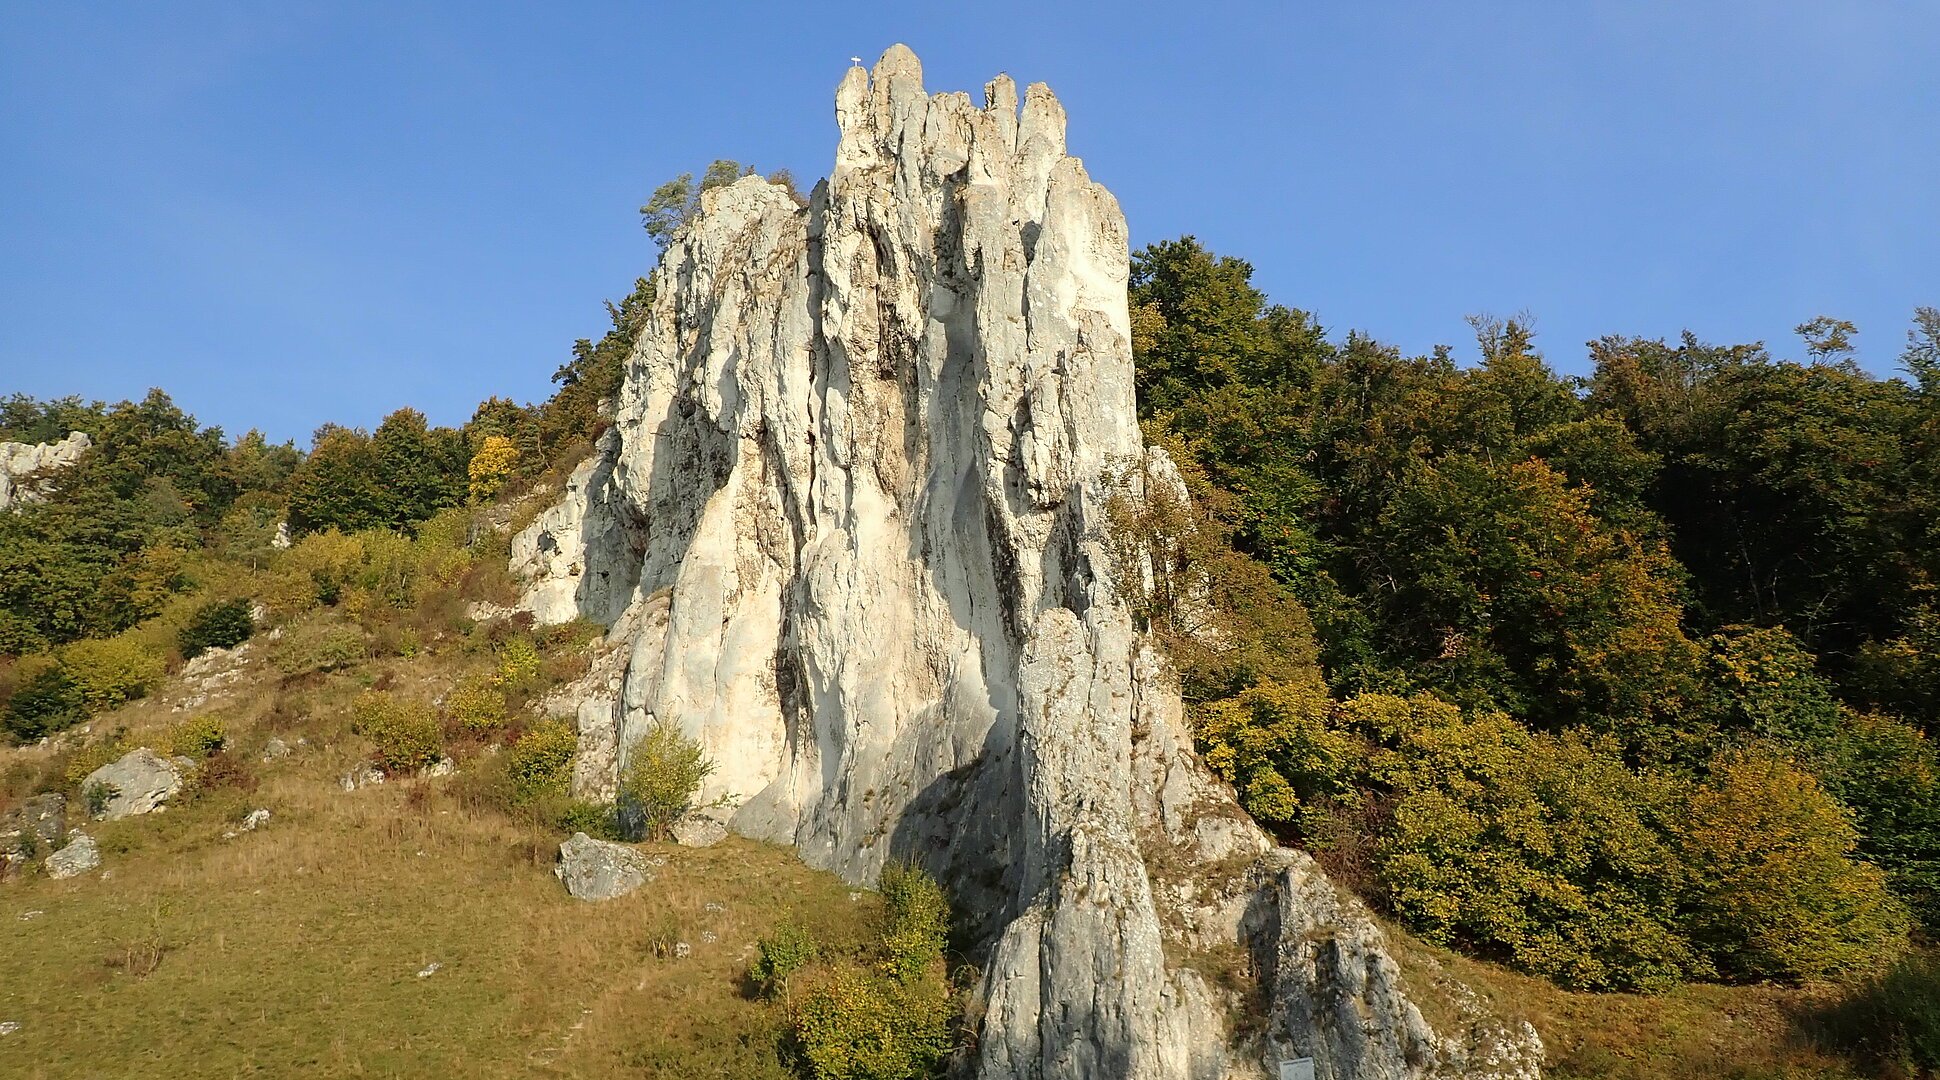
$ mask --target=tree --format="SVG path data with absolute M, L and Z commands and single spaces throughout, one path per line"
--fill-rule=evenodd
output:
M 663 249 L 670 243 L 675 233 L 700 212 L 702 193 L 729 184 L 744 175 L 753 175 L 753 169 L 727 159 L 718 159 L 707 168 L 697 185 L 692 173 L 684 173 L 656 188 L 645 205 L 640 208 L 644 227 L 657 246 Z M 792 193 L 792 176 L 788 181 Z

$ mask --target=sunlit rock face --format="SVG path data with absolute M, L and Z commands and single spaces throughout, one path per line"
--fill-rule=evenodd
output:
M 86 433 L 77 431 L 56 442 L 35 444 L 0 442 L 0 511 L 6 511 L 17 505 L 37 499 L 56 473 L 75 464 L 93 444 Z
M 1422 1022 L 1364 910 L 1332 889 L 1307 856 L 1276 848 L 1194 758 L 1174 682 L 1135 630 L 1104 551 L 1105 501 L 1114 483 L 1177 482 L 1161 455 L 1148 454 L 1137 429 L 1127 299 L 1127 230 L 1114 198 L 1065 152 L 1065 113 L 1047 87 L 993 80 L 980 107 L 963 93 L 926 94 L 916 56 L 900 45 L 840 82 L 835 170 L 804 206 L 757 176 L 714 190 L 662 258 L 651 319 L 632 356 L 614 425 L 558 503 L 514 539 L 513 566 L 530 582 L 524 605 L 544 622 L 588 617 L 610 625 L 594 669 L 558 707 L 575 715 L 581 739 L 574 784 L 584 795 L 610 794 L 631 745 L 653 723 L 675 724 L 701 741 L 717 764 L 702 798 L 728 797 L 735 831 L 797 846 L 806 862 L 868 882 L 891 857 L 926 865 L 946 883 L 984 962 L 978 1048 L 962 1069 L 980 1077 L 1188 1078 L 1261 1075 L 1282 1056 L 1314 1056 L 1321 1077 L 1411 1077 L 1451 1071 L 1533 1076 L 1541 1044 L 1484 1020 L 1447 1039 Z M 1208 988 L 1186 957 L 1239 957 L 1268 997 Z

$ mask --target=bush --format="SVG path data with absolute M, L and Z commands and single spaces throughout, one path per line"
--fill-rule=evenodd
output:
M 498 648 L 495 676 L 495 683 L 509 692 L 529 690 L 541 669 L 543 660 L 534 643 L 530 638 L 521 634 L 508 638 Z
M 614 810 L 611 805 L 582 800 L 565 800 L 553 819 L 553 824 L 558 831 L 566 833 L 583 832 L 596 839 L 617 841 L 626 839 L 619 830 Z
M 1330 725 L 1331 703 L 1324 685 L 1314 680 L 1261 685 L 1194 711 L 1195 734 L 1208 765 L 1233 784 L 1242 806 L 1255 818 L 1265 823 L 1301 825 L 1303 831 L 1312 831 L 1312 811 L 1325 801 L 1348 794 L 1365 757 L 1365 744 Z
M 547 720 L 535 726 L 516 741 L 508 752 L 508 771 L 514 804 L 525 804 L 546 796 L 562 796 L 568 791 L 571 775 L 571 759 L 577 748 L 577 737 L 572 727 L 563 721 Z
M 87 710 L 84 690 L 64 667 L 50 663 L 19 678 L 0 721 L 17 742 L 29 742 L 79 723 L 87 717 Z
M 209 602 L 198 609 L 178 633 L 177 643 L 183 658 L 194 658 L 209 649 L 226 649 L 240 644 L 254 633 L 255 625 L 249 600 L 241 598 Z
M 811 934 L 799 924 L 783 924 L 772 937 L 762 937 L 757 944 L 757 959 L 750 969 L 749 977 L 771 999 L 777 998 L 788 999 L 789 978 L 819 957 L 820 947 Z
M 118 732 L 117 735 L 82 747 L 70 757 L 63 772 L 63 779 L 69 788 L 80 785 L 88 775 L 102 766 L 117 760 L 133 748 Z
M 631 749 L 619 783 L 619 810 L 622 830 L 635 840 L 645 837 L 665 839 L 674 822 L 690 809 L 703 781 L 715 769 L 698 741 L 690 738 L 670 724 L 656 722 Z
M 808 974 L 809 988 L 791 1012 L 795 1039 L 810 1075 L 827 1080 L 901 1080 L 929 1075 L 950 1051 L 950 1026 L 957 1008 L 944 966 L 944 948 L 950 909 L 937 883 L 921 870 L 894 864 L 885 867 L 880 884 L 887 917 L 873 971 L 845 962 Z M 785 993 L 790 973 L 811 961 L 814 945 L 802 937 L 765 942 L 755 975 L 768 986 L 778 977 Z
M 61 649 L 61 663 L 79 687 L 88 711 L 105 711 L 146 695 L 166 675 L 166 663 L 162 656 L 145 648 L 131 635 L 104 639 L 85 639 Z
M 1851 816 L 1809 776 L 1769 753 L 1737 750 L 1715 761 L 1708 781 L 1692 795 L 1681 835 L 1694 889 L 1692 935 L 1713 956 L 1724 974 L 1743 979 L 1851 978 L 1875 972 L 1906 952 L 1908 927 L 1905 908 L 1887 893 L 1882 871 L 1852 858 L 1859 839 Z
M 1661 989 L 1704 967 L 1681 933 L 1679 859 L 1667 836 L 1676 807 L 1671 787 L 1629 770 L 1610 744 L 1584 739 L 1533 734 L 1497 712 L 1466 719 L 1454 706 L 1426 696 L 1408 699 L 1368 694 L 1343 706 L 1344 718 L 1391 752 L 1376 756 L 1371 770 L 1392 787 L 1392 819 L 1377 847 L 1380 877 L 1396 913 L 1423 936 L 1440 944 L 1466 946 L 1577 989 Z
M 226 727 L 218 717 L 204 715 L 185 720 L 174 728 L 168 736 L 168 753 L 173 756 L 186 756 L 196 758 L 205 758 L 218 753 L 224 749 L 226 742 Z
M 507 705 L 503 692 L 487 681 L 474 679 L 463 681 L 450 691 L 444 702 L 444 712 L 447 719 L 454 727 L 468 734 L 483 735 L 503 729 L 507 720 Z
M 370 740 L 374 745 L 373 761 L 388 774 L 412 772 L 436 763 L 442 756 L 442 734 L 434 712 L 428 704 L 412 701 L 400 701 L 383 691 L 371 691 L 359 696 L 353 704 L 353 732 Z
M 332 671 L 360 662 L 367 654 L 366 638 L 357 626 L 328 622 L 312 622 L 290 629 L 272 650 L 271 661 L 278 670 L 290 675 Z
M 1866 1060 L 1882 1073 L 1909 1076 L 1930 1075 L 1940 1070 L 1940 952 L 1911 956 L 1819 1016 L 1813 1025 L 1821 1041 Z

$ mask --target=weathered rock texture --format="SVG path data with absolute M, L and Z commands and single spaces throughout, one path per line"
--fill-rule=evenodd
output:
M 561 844 L 554 872 L 574 898 L 594 901 L 612 899 L 629 894 L 650 881 L 654 875 L 652 860 L 637 849 L 621 844 L 593 839 L 584 833 L 577 833 Z
M 532 583 L 525 603 L 544 621 L 586 616 L 611 624 L 604 651 L 568 706 L 582 733 L 576 787 L 609 794 L 629 748 L 653 722 L 676 725 L 703 742 L 718 766 L 702 796 L 735 798 L 734 830 L 796 845 L 809 863 L 868 881 L 891 856 L 923 863 L 946 881 L 986 956 L 979 1056 L 964 1069 L 981 1077 L 1187 1078 L 1256 1075 L 1278 1054 L 1315 1056 L 1321 1077 L 1412 1077 L 1464 1069 L 1474 1044 L 1502 1048 L 1500 1074 L 1531 1075 L 1541 1052 L 1534 1038 L 1485 1025 L 1444 1037 L 1427 1029 L 1365 912 L 1330 888 L 1306 856 L 1276 849 L 1194 759 L 1174 685 L 1140 638 L 1112 580 L 1102 532 L 1114 476 L 1148 473 L 1133 401 L 1126 224 L 1114 200 L 1065 150 L 1065 115 L 1048 88 L 995 80 L 979 108 L 964 93 L 925 94 L 916 57 L 900 46 L 840 83 L 836 168 L 804 208 L 757 177 L 714 190 L 662 259 L 652 317 L 633 354 L 614 425 L 556 505 L 514 540 L 514 564 Z M 1271 996 L 1249 1025 L 1228 1024 L 1259 999 L 1207 988 L 1195 967 L 1249 965 Z
M 41 494 L 51 474 L 76 463 L 92 444 L 88 434 L 76 431 L 58 442 L 35 444 L 0 442 L 0 511 L 6 511 L 18 503 L 32 501 Z
M 72 833 L 66 845 L 46 859 L 44 866 L 49 877 L 55 879 L 66 879 L 100 868 L 101 858 L 97 842 L 84 833 Z
M 116 761 L 102 766 L 89 773 L 82 783 L 83 792 L 104 788 L 107 795 L 95 818 L 109 821 L 150 813 L 159 808 L 183 786 L 186 759 L 167 759 L 145 746 L 129 752 Z

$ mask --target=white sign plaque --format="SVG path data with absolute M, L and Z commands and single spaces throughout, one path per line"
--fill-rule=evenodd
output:
M 1280 1061 L 1278 1068 L 1278 1080 L 1315 1080 L 1315 1064 L 1313 1059 L 1308 1057 Z

